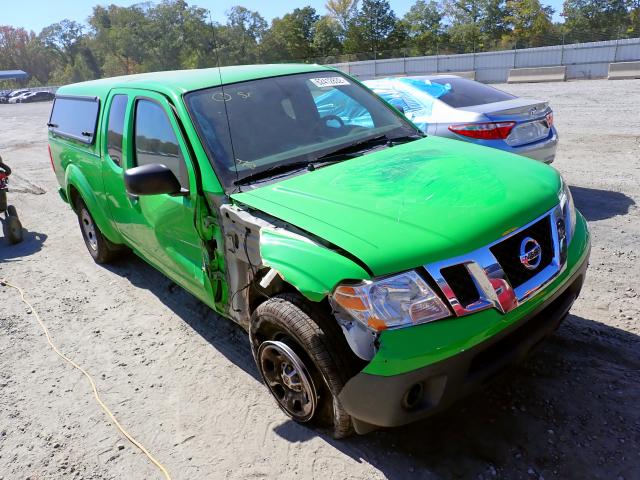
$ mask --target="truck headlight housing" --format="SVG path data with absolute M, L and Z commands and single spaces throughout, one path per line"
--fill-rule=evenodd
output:
M 561 177 L 561 189 L 559 193 L 559 200 L 565 223 L 567 226 L 567 245 L 569 244 L 574 234 L 576 222 L 576 213 L 573 198 L 567 182 Z
M 378 332 L 383 330 L 410 326 L 429 322 L 450 316 L 450 310 L 440 298 L 424 280 L 414 271 L 410 271 L 401 274 L 356 284 L 341 284 L 334 291 L 331 297 L 332 303 L 339 305 L 356 320 L 371 330 Z

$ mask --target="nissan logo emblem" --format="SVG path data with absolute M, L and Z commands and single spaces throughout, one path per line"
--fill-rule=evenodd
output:
M 537 241 L 530 237 L 525 237 L 520 244 L 520 262 L 527 270 L 535 270 L 540 265 L 542 258 L 542 253 L 540 244 Z
M 536 115 L 537 111 L 537 107 L 532 107 L 534 108 L 531 108 L 529 112 L 530 116 L 532 116 Z

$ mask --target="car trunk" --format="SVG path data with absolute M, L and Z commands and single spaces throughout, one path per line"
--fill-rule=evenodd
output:
M 541 140 L 548 137 L 551 126 L 546 115 L 552 112 L 547 102 L 529 99 L 517 98 L 516 99 L 493 103 L 461 108 L 461 110 L 482 114 L 493 122 L 498 122 L 515 121 L 516 125 L 505 140 L 507 144 L 514 147 L 531 143 Z

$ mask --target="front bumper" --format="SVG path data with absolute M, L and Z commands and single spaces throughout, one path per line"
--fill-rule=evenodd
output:
M 394 373 L 394 369 L 408 363 L 406 357 L 415 362 L 405 336 L 398 343 L 391 336 L 385 352 L 379 352 L 370 365 L 347 382 L 339 396 L 341 403 L 354 420 L 354 427 L 358 433 L 365 433 L 376 426 L 389 427 L 398 426 L 421 419 L 436 413 L 491 379 L 507 367 L 523 359 L 534 347 L 555 330 L 568 313 L 582 286 L 587 268 L 590 248 L 588 234 L 584 220 L 579 216 L 580 239 L 575 236 L 570 247 L 567 270 L 535 299 L 512 312 L 522 315 L 515 319 L 505 317 L 496 321 L 500 314 L 495 311 L 487 311 L 465 317 L 453 318 L 448 328 L 459 325 L 470 337 L 483 338 L 473 345 L 457 343 L 453 334 L 449 336 L 450 346 L 437 348 L 433 343 L 435 351 L 458 349 L 455 353 L 416 369 Z M 477 325 L 487 321 L 495 324 L 483 334 L 470 332 L 471 321 Z M 404 359 L 393 360 L 395 354 L 404 342 Z M 441 329 L 444 322 L 434 322 L 421 327 L 435 326 Z M 423 346 L 429 336 L 419 333 Z M 419 327 L 413 327 L 397 333 L 404 336 L 411 330 Z M 438 336 L 437 330 L 431 329 L 432 336 Z M 439 358 L 436 352 L 432 358 Z

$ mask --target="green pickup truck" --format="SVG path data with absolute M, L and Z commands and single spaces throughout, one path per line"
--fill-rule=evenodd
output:
M 257 368 L 281 409 L 295 421 L 309 423 L 338 437 L 403 424 L 434 414 L 520 359 L 563 321 L 582 287 L 591 247 L 585 219 L 575 210 L 569 188 L 554 168 L 516 155 L 463 142 L 424 135 L 400 113 L 354 79 L 334 69 L 313 65 L 263 65 L 131 75 L 64 86 L 58 90 L 48 124 L 50 155 L 62 198 L 75 210 L 86 246 L 96 263 L 107 263 L 129 249 L 223 316 L 233 320 L 246 330 Z

